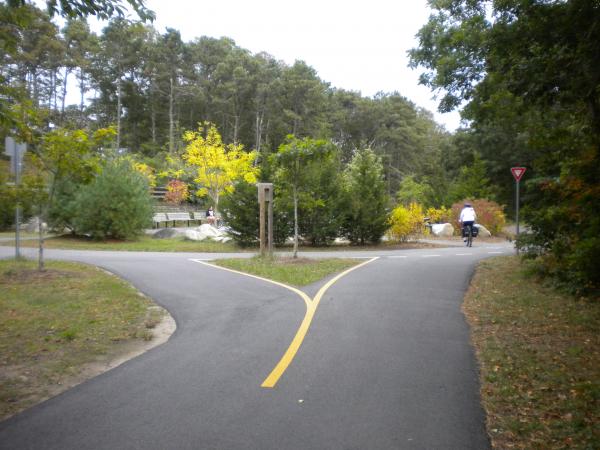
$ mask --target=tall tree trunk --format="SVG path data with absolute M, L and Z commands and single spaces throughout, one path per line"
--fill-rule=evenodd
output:
M 53 111 L 58 112 L 58 69 L 53 69 L 52 72 L 52 82 L 51 91 L 53 103 Z
M 173 78 L 171 75 L 170 80 L 169 103 L 169 153 L 173 153 L 174 149 L 174 113 L 173 109 L 174 105 L 174 95 Z
M 35 69 L 30 73 L 31 81 L 32 97 L 34 101 L 34 105 L 39 108 L 39 93 L 38 86 L 37 73 Z
M 64 120 L 65 108 L 66 99 L 67 91 L 67 85 L 68 77 L 70 70 L 67 68 L 65 68 L 65 76 L 63 80 L 62 86 L 61 103 L 61 109 L 60 113 L 61 117 L 61 120 Z
M 154 104 L 152 105 L 151 116 L 151 125 L 152 143 L 156 145 L 156 113 Z
M 116 150 L 118 151 L 120 147 L 121 129 L 121 106 L 122 108 L 121 99 L 121 81 L 120 76 L 117 82 L 117 95 L 118 99 L 117 106 L 117 127 L 116 146 Z
M 233 141 L 234 145 L 237 145 L 238 143 L 238 137 L 239 119 L 239 115 L 236 114 L 234 117 L 234 124 Z
M 81 113 L 83 113 L 84 107 L 85 84 L 85 79 L 83 70 L 80 69 L 79 74 L 79 81 L 80 99 L 80 103 L 79 108 Z
M 262 127 L 264 116 L 264 111 L 257 111 L 256 114 L 256 128 L 255 141 L 255 145 L 256 151 L 260 153 L 262 141 Z

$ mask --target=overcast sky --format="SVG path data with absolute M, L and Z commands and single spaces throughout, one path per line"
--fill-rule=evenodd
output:
M 419 70 L 409 70 L 406 51 L 417 45 L 415 34 L 426 22 L 430 13 L 425 0 L 372 0 L 368 1 L 342 0 L 222 0 L 214 1 L 192 0 L 147 0 L 147 6 L 156 13 L 155 28 L 162 33 L 167 26 L 179 30 L 185 42 L 201 36 L 221 37 L 226 36 L 234 39 L 237 45 L 254 53 L 263 51 L 290 65 L 296 60 L 302 60 L 315 69 L 321 79 L 336 87 L 360 92 L 365 96 L 372 96 L 378 92 L 398 92 L 418 105 L 433 112 L 437 121 L 451 131 L 458 127 L 460 119 L 458 113 L 441 114 L 437 112 L 437 104 L 428 88 L 418 85 Z

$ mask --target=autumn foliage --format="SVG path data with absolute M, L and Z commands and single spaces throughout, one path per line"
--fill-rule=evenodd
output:
M 390 216 L 389 223 L 390 227 L 388 233 L 393 240 L 397 240 L 403 242 L 407 241 L 412 236 L 423 234 L 424 228 L 424 218 L 423 207 L 417 203 L 410 203 L 407 207 L 400 205 L 393 210 Z
M 189 198 L 189 194 L 188 187 L 186 183 L 180 180 L 170 180 L 166 186 L 167 190 L 164 200 L 167 203 L 175 205 L 180 205 L 181 203 Z
M 501 232 L 506 223 L 506 218 L 502 206 L 493 201 L 482 199 L 477 199 L 473 200 L 465 199 L 464 201 L 453 204 L 451 208 L 451 223 L 456 229 L 460 229 L 460 225 L 458 219 L 466 201 L 470 202 L 475 210 L 477 215 L 476 223 L 483 225 L 487 229 L 494 235 L 495 235 Z

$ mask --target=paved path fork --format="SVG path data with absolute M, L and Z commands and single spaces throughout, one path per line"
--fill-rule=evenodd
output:
M 501 245 L 408 251 L 332 253 L 336 256 L 380 257 L 335 282 L 324 295 L 298 353 L 273 389 L 260 386 L 288 347 L 305 316 L 306 306 L 296 294 L 273 284 L 195 263 L 192 259 L 210 259 L 216 255 L 195 254 L 47 251 L 48 258 L 77 260 L 97 264 L 125 278 L 169 310 L 179 325 L 169 342 L 0 424 L 0 449 L 434 449 L 489 449 L 480 400 L 477 369 L 466 323 L 459 307 L 476 262 L 483 257 L 512 253 L 511 247 Z M 302 289 L 312 298 L 323 281 Z M 0 257 L 11 257 L 11 248 L 0 248 Z M 325 252 L 307 255 L 326 256 Z

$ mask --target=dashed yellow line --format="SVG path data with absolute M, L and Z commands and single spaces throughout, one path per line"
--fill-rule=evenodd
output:
M 300 296 L 304 301 L 306 306 L 306 312 L 304 318 L 291 343 L 277 364 L 260 386 L 264 388 L 273 388 L 291 363 L 299 349 L 307 333 L 316 311 L 321 300 L 326 291 L 337 281 L 349 273 L 379 258 L 373 257 L 362 263 L 352 267 L 334 277 L 321 287 L 313 299 L 311 300 L 307 294 L 297 288 L 272 280 L 254 275 L 219 266 L 200 260 L 192 259 L 192 261 L 212 267 L 257 279 L 274 284 L 294 292 Z

